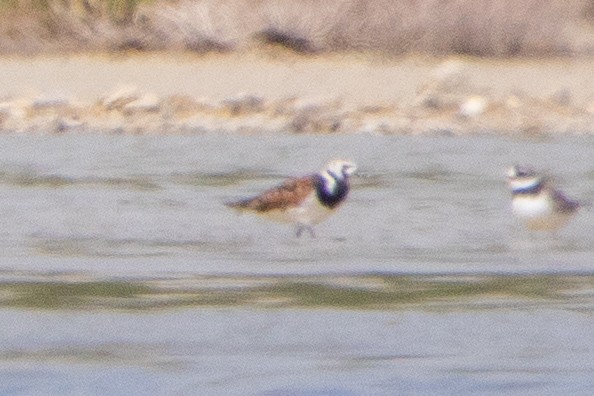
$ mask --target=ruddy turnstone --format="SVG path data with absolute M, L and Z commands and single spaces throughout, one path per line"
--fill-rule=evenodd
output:
M 530 167 L 515 165 L 508 170 L 508 182 L 512 192 L 512 210 L 515 216 L 524 224 L 527 229 L 537 231 L 555 231 L 564 227 L 580 207 L 580 203 L 569 198 L 553 186 L 551 180 L 546 176 L 538 173 Z
M 297 178 L 292 178 L 287 180 L 279 186 L 270 189 L 254 197 L 244 199 L 234 202 L 226 203 L 227 206 L 243 211 L 250 211 L 276 221 L 294 224 L 296 228 L 296 234 L 299 238 L 304 230 L 308 230 L 311 236 L 315 237 L 313 226 L 324 220 L 336 210 L 348 195 L 350 187 L 349 178 L 356 170 L 356 164 L 343 160 L 331 160 L 317 173 Z

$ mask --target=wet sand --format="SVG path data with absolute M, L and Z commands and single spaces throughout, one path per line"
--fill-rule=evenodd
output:
M 340 55 L 304 56 L 287 53 L 264 51 L 200 56 L 179 54 L 136 55 L 124 56 L 94 55 L 8 58 L 0 59 L 0 111 L 1 117 L 0 131 L 50 133 L 55 132 L 160 133 L 213 132 L 225 130 L 248 133 L 267 132 L 370 132 L 391 134 L 442 133 L 463 134 L 477 132 L 510 133 L 517 131 L 532 133 L 590 133 L 594 114 L 594 58 L 513 59 L 507 60 L 453 57 L 437 58 L 418 57 L 386 58 L 379 55 Z

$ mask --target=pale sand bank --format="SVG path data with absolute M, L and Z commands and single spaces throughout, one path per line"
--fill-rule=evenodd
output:
M 0 130 L 7 132 L 53 132 L 55 128 L 63 132 L 74 128 L 114 132 L 176 132 L 200 132 L 226 129 L 249 133 L 258 131 L 333 132 L 425 133 L 437 130 L 456 133 L 479 131 L 510 132 L 518 128 L 525 131 L 589 133 L 594 120 L 594 58 L 489 60 L 470 58 L 393 58 L 328 55 L 316 57 L 261 53 L 233 53 L 203 56 L 181 55 L 89 56 L 14 58 L 0 58 L 0 111 L 3 115 Z M 105 98 L 115 95 L 128 95 L 110 106 L 106 104 Z M 47 117 L 48 131 L 43 130 L 43 117 Z

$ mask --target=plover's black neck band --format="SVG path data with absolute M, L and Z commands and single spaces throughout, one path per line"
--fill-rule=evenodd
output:
M 535 183 L 529 186 L 518 188 L 513 189 L 512 192 L 513 195 L 526 195 L 537 194 L 541 192 L 545 185 L 544 181 L 540 180 Z
M 319 200 L 323 205 L 331 209 L 335 207 L 345 199 L 349 191 L 349 183 L 347 178 L 334 178 L 335 184 L 333 191 L 329 191 L 326 187 L 327 180 L 321 175 L 316 175 L 315 185 L 316 193 Z

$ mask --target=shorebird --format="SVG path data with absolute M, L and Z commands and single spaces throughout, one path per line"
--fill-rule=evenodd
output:
M 549 177 L 538 173 L 531 167 L 515 165 L 508 170 L 508 181 L 512 194 L 512 210 L 514 214 L 524 225 L 528 229 L 534 231 L 557 231 L 566 225 L 580 207 L 579 202 L 569 198 L 562 192 L 554 187 Z
M 295 225 L 297 238 L 301 236 L 304 230 L 308 231 L 312 237 L 315 237 L 313 226 L 319 223 L 335 212 L 348 195 L 350 187 L 349 178 L 356 170 L 356 165 L 350 161 L 340 160 L 331 160 L 317 173 L 297 178 L 288 179 L 278 186 L 265 191 L 256 196 L 225 204 L 230 207 L 242 211 L 250 211 L 276 221 Z

